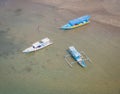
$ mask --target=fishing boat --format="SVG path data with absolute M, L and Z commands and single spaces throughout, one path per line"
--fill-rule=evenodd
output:
M 76 28 L 80 26 L 82 26 L 89 23 L 90 21 L 89 22 L 90 16 L 88 15 L 83 16 L 72 20 L 71 20 L 66 24 L 61 27 L 62 30 L 67 30 Z
M 78 52 L 75 48 L 74 46 L 70 46 L 68 50 L 68 51 L 70 55 L 65 55 L 65 59 L 66 61 L 70 66 L 71 68 L 73 63 L 74 65 L 74 62 L 70 63 L 70 61 L 66 58 L 70 56 L 76 61 L 76 62 L 84 68 L 87 67 L 86 63 L 85 62 L 86 60 L 90 62 L 91 62 L 90 58 L 86 55 L 84 51 Z
M 40 41 L 41 42 L 38 41 L 32 44 L 32 46 L 22 51 L 25 53 L 33 52 L 48 46 L 54 43 L 52 42 L 51 42 L 49 38 L 45 38 Z

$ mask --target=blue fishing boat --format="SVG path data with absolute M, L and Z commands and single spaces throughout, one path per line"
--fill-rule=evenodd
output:
M 70 66 L 71 68 L 72 66 L 72 65 L 74 62 L 69 63 L 71 62 L 66 58 L 69 56 L 70 56 L 79 64 L 84 68 L 87 67 L 86 63 L 85 62 L 86 60 L 90 62 L 91 62 L 91 61 L 87 55 L 86 55 L 84 51 L 78 52 L 75 48 L 74 46 L 70 46 L 68 50 L 68 51 L 70 55 L 66 55 L 65 58 L 65 59 Z
M 72 29 L 77 27 L 82 26 L 89 23 L 90 21 L 89 22 L 90 16 L 88 15 L 83 16 L 72 20 L 71 20 L 66 24 L 61 27 L 62 30 L 67 30 Z

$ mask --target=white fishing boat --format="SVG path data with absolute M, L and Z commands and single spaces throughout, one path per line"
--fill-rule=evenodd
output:
M 27 53 L 31 52 L 36 51 L 43 48 L 48 46 L 54 43 L 52 42 L 51 42 L 49 38 L 45 38 L 40 41 L 41 42 L 38 41 L 32 44 L 32 46 L 22 51 L 25 53 Z

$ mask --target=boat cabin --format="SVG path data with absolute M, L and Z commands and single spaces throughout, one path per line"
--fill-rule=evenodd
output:
M 33 46 L 31 47 L 36 48 L 41 47 L 41 46 L 40 42 L 37 42 L 31 45 Z

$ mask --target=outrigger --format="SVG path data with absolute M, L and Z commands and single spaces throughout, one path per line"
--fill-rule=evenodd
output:
M 65 55 L 65 59 L 69 66 L 72 67 L 72 64 L 74 64 L 74 62 L 71 62 L 68 59 L 69 56 L 73 57 L 73 59 L 84 68 L 88 66 L 86 65 L 85 61 L 87 61 L 91 63 L 91 61 L 89 57 L 86 54 L 84 51 L 81 51 L 79 52 L 75 48 L 74 46 L 71 46 L 69 47 L 68 52 L 69 54 Z M 70 54 L 70 55 L 69 55 Z

